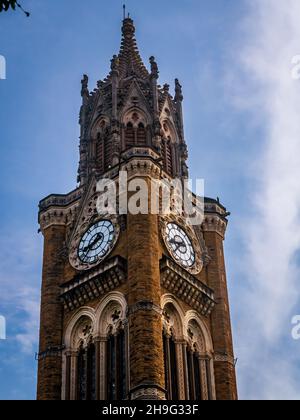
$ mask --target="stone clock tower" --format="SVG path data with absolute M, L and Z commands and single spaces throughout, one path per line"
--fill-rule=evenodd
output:
M 121 188 L 120 173 L 127 175 L 126 192 L 130 198 L 139 188 L 127 190 L 128 184 L 150 186 L 153 181 L 178 179 L 182 181 L 188 177 L 187 148 L 184 135 L 182 106 L 183 98 L 181 84 L 175 79 L 175 96 L 171 95 L 169 85 L 158 86 L 159 71 L 154 57 L 150 58 L 149 71 L 144 65 L 137 48 L 133 21 L 128 17 L 123 22 L 120 53 L 112 58 L 110 74 L 91 93 L 88 87 L 88 77 L 84 76 L 82 82 L 82 105 L 80 113 L 80 158 L 77 189 L 65 195 L 50 195 L 39 203 L 39 224 L 44 237 L 44 252 L 41 306 L 40 341 L 38 373 L 38 400 L 216 400 L 237 400 L 235 369 L 223 248 L 228 213 L 218 200 L 205 198 L 204 203 L 204 217 L 201 224 L 194 226 L 188 223 L 184 214 L 120 211 L 120 193 L 115 212 L 99 210 L 98 203 L 105 191 L 99 191 L 99 182 L 105 178 L 114 181 L 119 193 Z

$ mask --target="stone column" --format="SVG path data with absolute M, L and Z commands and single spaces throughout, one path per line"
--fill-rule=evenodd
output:
M 72 352 L 66 352 L 65 357 L 65 378 L 63 386 L 66 388 L 63 391 L 64 396 L 64 400 L 68 401 L 70 400 L 71 382 L 71 370 Z
M 184 346 L 182 341 L 176 341 L 175 346 L 176 344 L 176 356 L 177 372 L 178 392 L 178 396 L 179 400 L 185 400 L 185 376 L 184 365 L 183 354 Z
M 187 351 L 187 344 L 185 341 L 182 346 L 183 356 L 184 372 L 185 390 L 185 400 L 189 400 L 190 398 L 190 394 L 188 376 L 188 370 Z
M 99 359 L 98 357 L 99 362 L 97 372 L 97 376 L 99 376 L 99 384 L 98 382 L 99 390 L 99 394 L 97 393 L 97 397 L 99 395 L 99 397 L 100 401 L 105 401 L 107 398 L 107 337 L 102 336 L 98 338 L 99 355 Z
M 71 379 L 70 384 L 70 400 L 75 401 L 73 400 L 77 400 L 77 391 L 78 371 L 78 353 L 77 351 L 73 351 L 71 355 L 70 374 Z
M 52 225 L 44 230 L 44 249 L 41 300 L 40 326 L 40 344 L 39 353 L 38 376 L 37 400 L 61 400 L 62 392 L 62 326 L 63 306 L 60 297 L 61 292 L 60 287 L 63 277 L 64 261 L 62 255 L 63 247 L 65 239 L 65 225 Z
M 159 244 L 158 219 L 156 215 L 134 215 L 128 214 L 128 221 L 128 293 L 129 313 L 128 317 L 129 325 L 130 359 L 130 399 L 165 399 L 164 369 L 161 310 L 160 303 L 161 293 L 160 289 Z
M 208 249 L 211 260 L 206 269 L 206 273 L 208 285 L 214 290 L 216 303 L 217 303 L 211 315 L 212 335 L 215 355 L 214 368 L 216 391 L 216 398 L 219 400 L 237 400 L 237 390 L 232 337 L 230 313 L 224 254 L 223 243 L 226 227 L 226 222 L 224 208 L 220 206 L 219 212 L 224 212 L 224 218 L 219 214 L 211 214 L 206 216 L 203 226 L 205 242 Z
M 202 400 L 209 400 L 209 390 L 207 366 L 206 364 L 207 358 L 205 354 L 198 354 L 197 356 L 198 358 L 200 370 L 200 378 L 201 390 L 201 394 Z

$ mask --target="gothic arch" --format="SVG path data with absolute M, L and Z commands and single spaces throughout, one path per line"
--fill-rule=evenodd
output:
M 174 296 L 170 294 L 164 294 L 161 299 L 161 306 L 163 310 L 164 315 L 163 320 L 163 327 L 166 333 L 173 334 L 176 340 L 182 340 L 184 335 L 183 332 L 183 324 L 182 320 L 184 319 L 184 313 L 180 305 Z
M 176 131 L 176 130 L 173 124 L 170 120 L 165 118 L 161 121 L 162 131 L 162 137 L 165 139 L 170 139 L 172 143 L 177 143 L 178 141 L 178 137 Z
M 146 113 L 141 109 L 137 107 L 133 107 L 124 112 L 121 120 L 122 120 L 124 128 L 123 131 L 123 149 L 127 149 L 131 147 L 138 146 L 147 146 L 149 143 L 149 119 Z
M 213 349 L 213 342 L 209 330 L 199 315 L 196 311 L 188 311 L 185 316 L 184 322 L 185 340 L 187 344 L 186 354 L 188 374 L 188 387 L 189 399 L 198 399 L 201 394 L 201 400 L 215 400 L 216 398 L 214 372 Z M 198 381 L 194 380 L 198 377 Z
M 150 122 L 148 116 L 145 111 L 138 107 L 130 107 L 132 108 L 126 110 L 123 114 L 121 118 L 122 122 L 126 127 L 126 124 L 130 122 L 132 123 L 134 127 L 138 127 L 139 123 L 142 123 L 146 126 L 148 126 Z
M 163 161 L 163 165 L 166 172 L 174 177 L 178 172 L 179 165 L 178 160 L 178 152 L 177 150 L 178 138 L 175 127 L 169 119 L 164 119 L 160 122 L 162 127 L 161 132 L 162 137 L 161 152 Z
M 188 311 L 185 316 L 184 319 L 184 330 L 186 333 L 185 338 L 186 340 L 190 340 L 190 338 L 188 334 L 188 331 L 190 327 L 194 327 L 194 329 L 198 330 L 198 337 L 201 338 L 202 342 L 203 350 L 208 354 L 213 354 L 213 344 L 211 336 L 209 331 L 207 327 L 196 311 Z
M 106 116 L 100 116 L 94 123 L 91 130 L 91 138 L 95 140 L 96 140 L 99 134 L 103 135 L 105 131 L 106 130 L 107 130 L 110 125 L 110 119 Z
M 127 303 L 125 298 L 123 294 L 119 292 L 112 292 L 107 295 L 101 302 L 98 307 L 96 311 L 96 324 L 95 328 L 97 332 L 100 336 L 106 336 L 110 328 L 117 329 L 119 321 L 123 321 L 126 317 L 127 307 Z M 112 318 L 115 314 L 115 320 Z
M 110 119 L 105 116 L 100 116 L 95 122 L 92 127 L 91 132 L 91 146 L 90 153 L 91 157 L 95 162 L 95 168 L 101 173 L 102 173 L 108 170 L 112 164 L 112 142 L 109 134 L 110 132 Z
M 66 329 L 64 340 L 64 346 L 69 350 L 77 349 L 74 342 L 76 333 L 80 334 L 79 333 L 79 328 L 84 321 L 89 322 L 94 332 L 95 328 L 96 322 L 95 312 L 92 308 L 88 307 L 83 307 L 77 311 L 70 320 Z

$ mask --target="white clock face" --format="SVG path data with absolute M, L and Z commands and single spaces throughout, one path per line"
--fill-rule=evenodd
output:
M 80 242 L 78 249 L 78 256 L 81 262 L 85 264 L 95 264 L 106 256 L 112 248 L 115 241 L 116 235 L 115 227 L 111 221 L 107 220 L 101 220 L 89 228 L 83 236 Z
M 173 256 L 183 267 L 187 268 L 191 268 L 195 264 L 196 260 L 195 251 L 193 247 L 192 243 L 190 239 L 183 229 L 178 226 L 177 224 L 173 223 L 168 223 L 166 227 L 166 239 L 169 250 Z

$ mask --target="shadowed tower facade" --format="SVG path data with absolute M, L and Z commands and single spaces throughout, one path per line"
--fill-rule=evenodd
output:
M 39 224 L 44 237 L 44 252 L 41 305 L 40 342 L 38 369 L 38 399 L 43 400 L 213 400 L 218 399 L 233 400 L 237 398 L 235 370 L 223 245 L 228 213 L 218 200 L 205 198 L 204 203 L 204 217 L 201 225 L 191 226 L 183 214 L 165 214 L 110 212 L 98 207 L 105 193 L 99 190 L 99 182 L 105 178 L 116 182 L 117 189 L 121 191 L 120 173 L 126 174 L 125 192 L 129 183 L 136 186 L 128 192 L 130 198 L 137 194 L 141 183 L 150 187 L 154 181 L 178 179 L 182 181 L 188 178 L 188 151 L 185 139 L 182 108 L 183 96 L 180 82 L 175 79 L 175 94 L 171 95 L 169 85 L 159 86 L 159 70 L 154 57 L 150 57 L 148 69 L 144 64 L 137 49 L 134 22 L 128 17 L 123 20 L 120 53 L 112 58 L 109 75 L 90 93 L 87 75 L 82 78 L 82 106 L 80 112 L 80 157 L 77 189 L 64 195 L 51 195 L 41 201 L 39 208 Z

